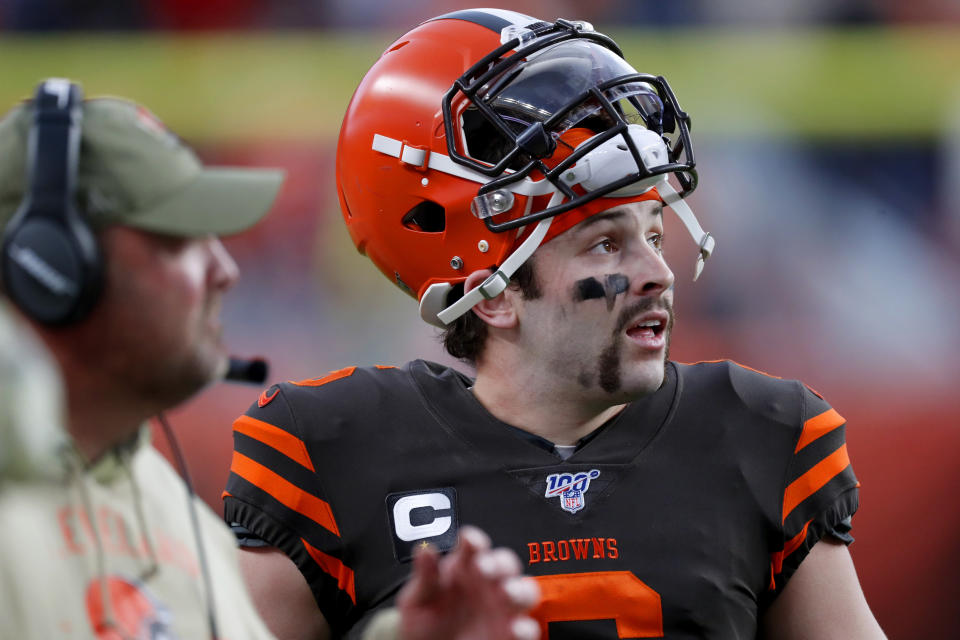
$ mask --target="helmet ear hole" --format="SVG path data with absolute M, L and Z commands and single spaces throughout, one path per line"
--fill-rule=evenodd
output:
M 430 233 L 437 233 L 445 231 L 445 209 L 440 205 L 431 201 L 423 201 L 405 214 L 402 220 L 402 224 L 409 229 L 416 231 Z

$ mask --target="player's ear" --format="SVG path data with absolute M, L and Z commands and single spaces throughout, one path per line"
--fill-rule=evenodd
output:
M 473 307 L 472 311 L 486 323 L 492 327 L 507 329 L 516 326 L 517 317 L 513 304 L 514 296 L 510 295 L 512 290 L 508 287 L 506 291 L 491 299 L 483 299 Z M 490 269 L 483 269 L 470 273 L 465 281 L 464 290 L 468 291 L 480 285 L 494 272 Z

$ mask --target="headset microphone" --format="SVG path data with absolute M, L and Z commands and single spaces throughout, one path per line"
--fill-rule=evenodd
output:
M 268 373 L 268 363 L 262 358 L 245 359 L 236 357 L 230 357 L 228 370 L 224 378 L 225 381 L 232 382 L 256 384 L 262 384 L 266 381 Z

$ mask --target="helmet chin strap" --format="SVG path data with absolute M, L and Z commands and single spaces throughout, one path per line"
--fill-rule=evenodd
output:
M 436 314 L 437 318 L 446 325 L 450 324 L 484 299 L 492 299 L 501 294 L 509 284 L 510 279 L 523 263 L 530 258 L 543 241 L 549 228 L 553 221 L 552 217 L 541 220 L 530 235 L 520 245 L 503 263 L 500 267 L 481 284 L 467 292 L 456 302 Z M 562 193 L 558 191 L 552 196 L 548 206 L 554 206 L 560 203 L 564 197 Z
M 680 219 L 698 246 L 698 252 L 693 280 L 697 280 L 702 272 L 706 259 L 710 257 L 715 247 L 715 240 L 710 233 L 703 230 L 692 210 L 664 176 L 663 180 L 656 185 L 657 190 L 666 205 L 672 209 Z

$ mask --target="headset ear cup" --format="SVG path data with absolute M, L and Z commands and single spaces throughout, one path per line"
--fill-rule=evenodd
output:
M 103 267 L 99 245 L 87 221 L 76 208 L 76 180 L 80 151 L 82 111 L 82 90 L 78 85 L 62 79 L 48 79 L 38 86 L 34 103 L 34 123 L 28 141 L 28 171 L 23 201 L 5 230 L 2 249 L 2 277 L 5 290 L 13 302 L 29 316 L 38 322 L 49 325 L 63 325 L 79 321 L 92 309 L 102 287 Z
M 74 224 L 69 228 L 50 218 L 32 219 L 28 217 L 8 233 L 3 250 L 3 277 L 5 290 L 12 301 L 28 316 L 45 325 L 60 326 L 79 321 L 89 313 L 98 297 L 102 286 L 102 270 L 99 246 L 89 228 L 81 224 Z

